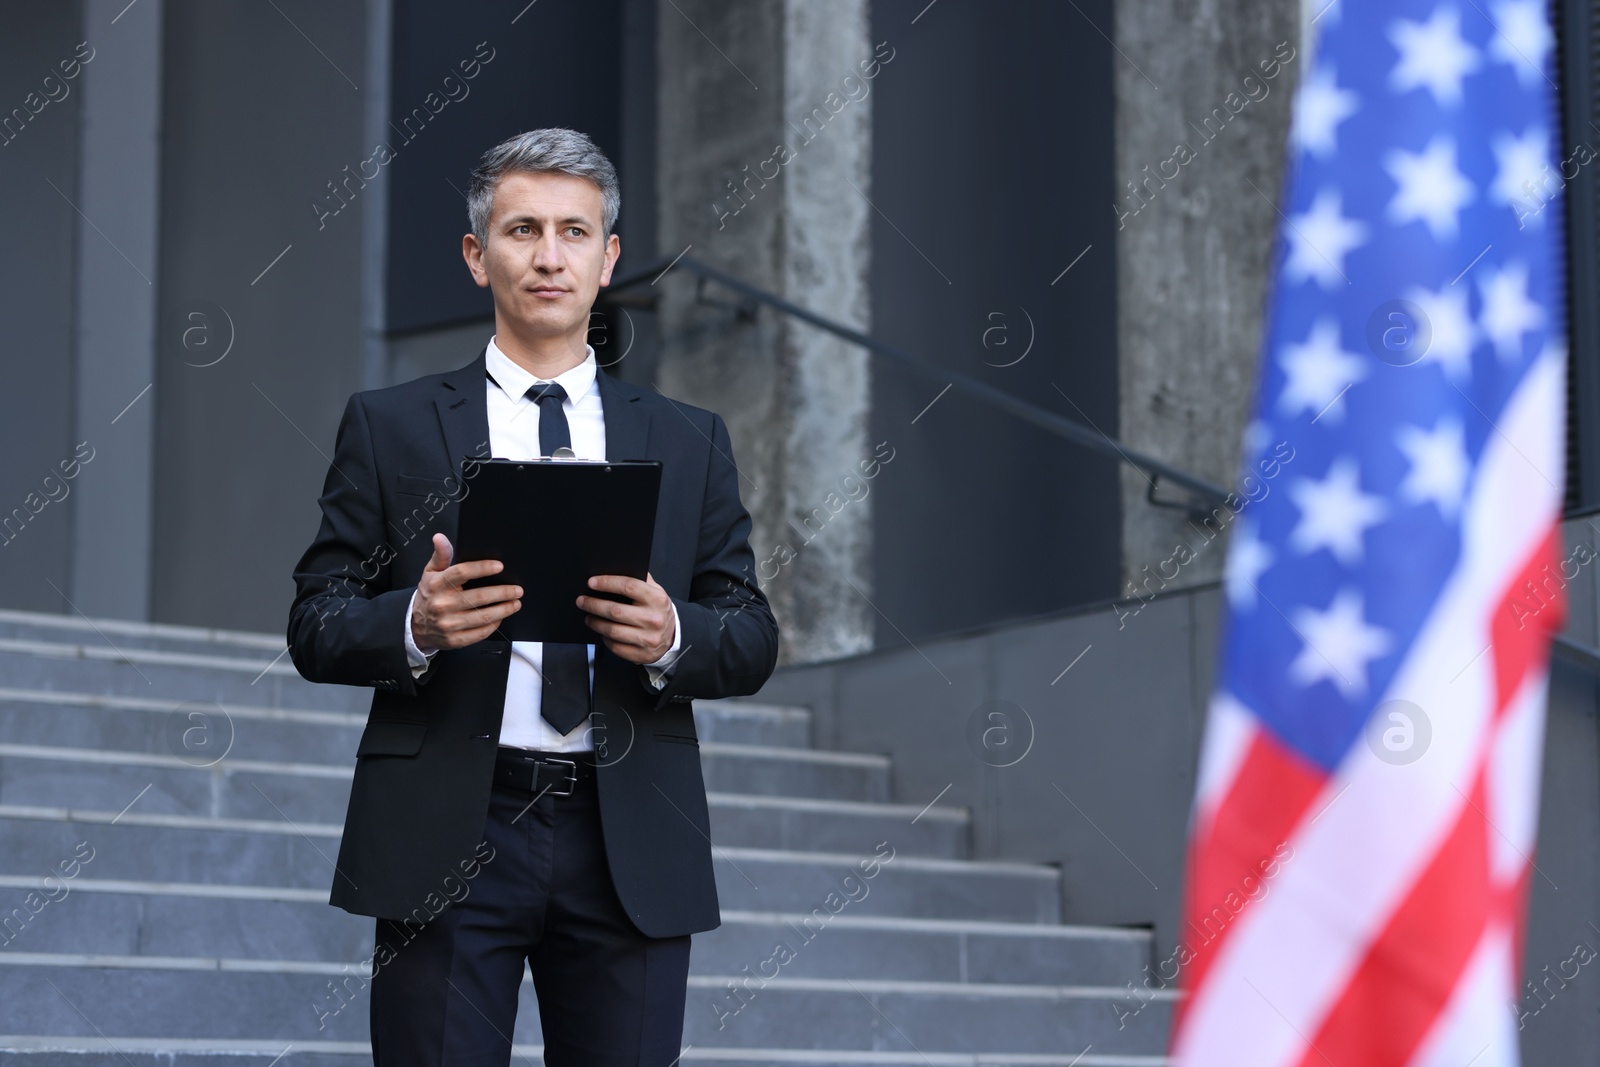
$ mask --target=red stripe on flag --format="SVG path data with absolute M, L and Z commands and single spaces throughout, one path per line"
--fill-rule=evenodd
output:
M 1320 1067 L 1328 1062 L 1373 1067 L 1404 1067 L 1448 1002 L 1502 895 L 1490 886 L 1486 788 L 1481 770 L 1451 832 L 1370 949 L 1299 1062 L 1300 1067 Z M 1352 876 L 1356 875 L 1356 857 L 1352 857 Z
M 1547 536 L 1516 572 L 1492 617 L 1491 632 L 1496 690 L 1496 714 L 1503 715 L 1513 696 L 1529 674 L 1545 667 L 1551 637 L 1563 627 L 1566 609 L 1565 578 L 1561 573 L 1560 528 L 1553 523 Z
M 1287 838 L 1327 782 L 1322 771 L 1282 744 L 1266 730 L 1257 731 L 1208 827 L 1199 827 L 1189 850 L 1187 890 L 1177 958 L 1182 988 L 1198 990 L 1239 915 L 1271 891 L 1270 882 L 1282 863 L 1293 856 Z M 1173 1030 L 1175 1040 L 1192 996 L 1178 1002 Z

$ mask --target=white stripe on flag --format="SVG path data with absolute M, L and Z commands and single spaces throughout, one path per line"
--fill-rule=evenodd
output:
M 1200 759 L 1191 833 L 1208 831 L 1217 806 L 1226 795 L 1259 729 L 1256 717 L 1226 692 L 1217 692 L 1211 697 Z
M 1519 1036 L 1515 1016 L 1507 1002 L 1514 981 L 1510 958 L 1512 949 L 1509 931 L 1502 923 L 1489 926 L 1467 965 L 1452 998 L 1421 1045 L 1409 1067 L 1510 1067 L 1518 1062 Z
M 1491 874 L 1497 881 L 1513 882 L 1520 878 L 1533 857 L 1538 820 L 1539 782 L 1543 759 L 1549 672 L 1543 671 L 1526 680 L 1501 726 L 1489 767 L 1487 816 L 1492 822 L 1490 838 Z

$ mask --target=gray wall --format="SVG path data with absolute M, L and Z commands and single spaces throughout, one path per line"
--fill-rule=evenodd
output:
M 1111 33 L 1111 0 L 1083 0 L 1075 5 L 1002 2 L 937 4 L 877 0 L 872 6 L 872 41 L 888 41 L 896 55 L 874 81 L 872 322 L 874 336 L 1114 436 L 1118 433 L 1117 307 L 1120 300 L 1115 222 L 1107 207 L 1113 195 L 1113 52 L 1103 33 Z M 951 391 L 938 398 L 939 386 L 877 359 L 870 440 L 893 445 L 896 457 L 873 482 L 876 643 L 881 647 L 1117 595 L 1119 587 L 1119 494 L 1115 464 Z
M 816 710 L 816 742 L 820 747 L 888 753 L 895 759 L 894 800 L 924 806 L 946 789 L 939 803 L 973 809 L 974 856 L 1058 863 L 1063 869 L 1064 912 L 1069 921 L 1156 926 L 1159 942 L 1170 945 L 1180 899 L 1182 848 L 1212 667 L 1218 592 L 1212 587 L 1150 600 L 1136 615 L 1104 603 L 1008 626 L 985 628 L 830 663 L 781 668 L 761 692 L 761 699 L 809 704 Z M 992 734 L 984 746 L 981 729 L 1010 726 L 1010 735 Z M 1010 722 L 986 718 L 994 710 L 1009 712 Z
M 39 13 L 16 11 L 4 47 L 24 50 L 5 61 L 5 129 L 0 134 L 0 182 L 4 182 L 7 244 L 0 257 L 7 325 L 3 374 L 11 402 L 0 435 L 0 596 L 14 605 L 143 619 L 149 611 L 154 405 L 155 339 L 162 1 L 130 8 L 113 0 L 85 0 Z
M 1576 978 L 1564 982 L 1559 972 L 1573 973 L 1568 961 L 1579 943 L 1600 954 L 1600 757 L 1600 685 L 1594 675 L 1557 659 L 1552 675 L 1539 822 L 1523 978 L 1540 983 L 1537 996 L 1525 983 L 1520 1004 L 1525 1062 L 1532 1066 L 1575 1062 L 1570 1052 L 1581 1048 L 1590 1057 L 1600 1045 L 1600 979 L 1593 964 L 1579 968 Z M 1564 559 L 1584 562 L 1564 589 L 1568 598 L 1567 636 L 1592 649 L 1600 642 L 1600 522 L 1592 517 L 1564 523 Z
M 134 9 L 116 0 L 84 0 L 85 33 L 101 40 L 81 76 L 80 162 L 75 202 L 83 221 L 77 232 L 75 295 L 76 438 L 95 453 L 94 469 L 76 480 L 70 607 L 87 615 L 146 619 L 150 609 L 155 404 L 147 399 L 154 387 L 156 353 L 158 203 L 160 198 L 161 42 L 165 2 L 157 0 Z
M 363 130 L 366 25 L 364 5 L 282 0 L 277 7 L 176 0 L 168 5 L 165 43 L 159 361 L 154 397 L 157 411 L 154 618 L 167 621 L 281 632 L 292 593 L 291 567 L 315 531 L 318 496 L 345 398 L 360 385 L 362 220 L 346 211 L 320 226 L 312 205 L 346 166 L 365 158 Z M 213 366 L 197 367 L 182 345 L 187 315 L 196 308 L 223 310 L 215 329 L 233 331 L 230 354 Z
M 1573 973 L 1568 961 L 1580 943 L 1592 954 L 1600 951 L 1600 848 L 1600 726 L 1596 726 L 1600 692 L 1593 675 L 1558 661 L 1553 671 L 1542 783 L 1540 822 L 1523 969 L 1525 982 L 1519 1007 L 1525 1063 L 1532 1067 L 1584 1062 L 1573 1054 L 1580 1050 L 1589 1058 L 1600 1045 L 1600 979 L 1592 962 L 1569 981 L 1562 981 L 1559 972 Z M 1541 984 L 1537 997 L 1526 985 L 1527 980 Z
M 80 96 L 78 79 L 63 81 L 57 63 L 72 60 L 78 44 L 86 39 L 75 4 L 34 5 L 10 1 L 0 11 L 0 119 L 19 107 L 29 119 L 15 120 L 0 136 L 0 208 L 6 240 L 0 242 L 0 394 L 7 398 L 0 422 L 0 521 L 24 510 L 0 536 L 0 602 L 12 607 L 68 611 L 60 593 L 70 587 L 72 482 L 44 485 L 45 476 L 61 474 L 58 464 L 73 457 L 74 436 L 73 303 L 78 216 L 68 198 L 76 199 Z M 61 95 L 34 115 L 26 103 L 29 93 Z M 92 463 L 79 477 L 95 472 Z

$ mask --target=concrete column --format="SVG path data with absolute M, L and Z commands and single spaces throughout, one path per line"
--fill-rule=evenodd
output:
M 160 166 L 161 67 L 163 8 L 161 0 L 149 0 L 129 8 L 125 0 L 84 0 L 84 28 L 95 55 L 81 68 L 81 139 L 75 202 L 80 215 L 76 234 L 75 443 L 82 442 L 94 455 L 74 483 L 70 596 L 73 606 L 87 615 L 147 620 L 150 612 L 155 404 L 157 249 Z
M 1303 66 L 1298 0 L 1223 0 L 1197 5 L 1181 0 L 1116 0 L 1115 41 L 1121 55 L 1115 60 L 1118 251 L 1120 434 L 1124 443 L 1225 486 L 1235 483 L 1243 429 L 1249 416 L 1263 325 L 1263 302 L 1278 214 L 1292 95 Z M 1153 507 L 1145 500 L 1151 486 L 1138 471 L 1123 468 L 1123 567 L 1126 595 L 1147 596 L 1163 587 L 1159 571 L 1181 542 L 1196 554 L 1169 586 L 1190 585 L 1220 576 L 1226 539 L 1190 524 L 1186 511 Z M 1158 497 L 1182 499 L 1182 490 L 1162 485 Z
M 658 119 L 659 252 L 701 258 L 800 305 L 863 330 L 869 329 L 871 107 L 847 98 L 871 52 L 867 0 L 772 0 L 731 6 L 710 0 L 674 0 L 658 8 L 660 85 Z M 766 309 L 747 319 L 733 307 L 697 302 L 693 279 L 680 275 L 660 281 L 662 354 L 657 386 L 667 395 L 716 410 L 727 420 L 742 475 L 741 494 L 752 515 L 758 576 L 783 626 L 782 663 L 808 662 L 863 651 L 872 647 L 871 494 L 862 499 L 861 464 L 874 458 L 867 436 L 870 390 L 868 354 Z M 706 296 L 731 303 L 731 295 L 712 286 Z

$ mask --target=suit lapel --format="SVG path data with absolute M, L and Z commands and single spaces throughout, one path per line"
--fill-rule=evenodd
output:
M 651 458 L 648 453 L 650 413 L 638 403 L 639 396 L 625 387 L 602 368 L 597 368 L 596 379 L 602 402 L 606 444 L 606 459 L 615 461 Z
M 446 447 L 449 472 L 458 479 L 462 476 L 462 461 L 468 457 L 487 459 L 491 454 L 485 394 L 486 366 L 484 353 L 480 353 L 473 362 L 443 377 L 435 405 Z

